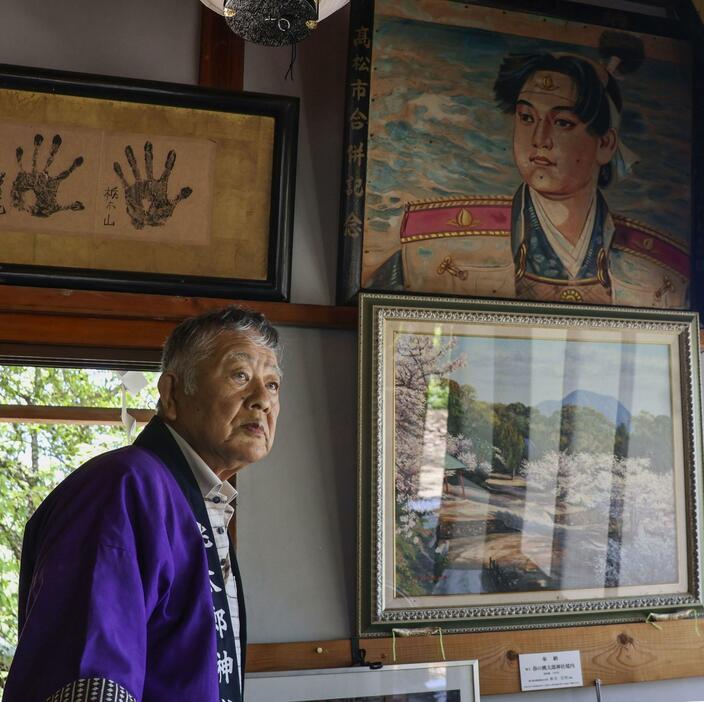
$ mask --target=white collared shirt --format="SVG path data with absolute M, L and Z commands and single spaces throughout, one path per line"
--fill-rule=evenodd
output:
M 234 502 L 238 495 L 237 491 L 229 482 L 221 480 L 185 440 L 171 427 L 165 423 L 185 457 L 194 476 L 204 499 L 218 554 L 230 610 L 232 629 L 236 644 L 236 655 L 237 669 L 241 679 L 241 650 L 239 613 L 237 589 L 229 554 L 228 525 L 234 513 Z

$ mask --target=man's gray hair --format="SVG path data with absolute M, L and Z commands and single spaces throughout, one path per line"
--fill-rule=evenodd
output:
M 192 394 L 196 388 L 195 368 L 212 353 L 217 339 L 223 332 L 243 333 L 253 343 L 271 349 L 279 361 L 281 350 L 278 332 L 261 313 L 233 305 L 222 309 L 209 312 L 187 319 L 178 325 L 169 336 L 164 345 L 161 363 L 161 372 L 172 372 L 183 384 L 185 394 Z

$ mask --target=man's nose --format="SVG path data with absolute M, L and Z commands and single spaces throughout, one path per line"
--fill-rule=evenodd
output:
M 271 407 L 271 398 L 267 390 L 265 383 L 260 378 L 253 378 L 251 382 L 249 395 L 247 399 L 248 405 L 252 408 L 256 408 L 266 413 L 268 413 Z
M 537 120 L 533 133 L 533 148 L 552 148 L 552 131 L 551 126 L 548 120 L 543 118 Z

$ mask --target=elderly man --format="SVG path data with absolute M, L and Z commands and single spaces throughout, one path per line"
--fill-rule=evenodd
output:
M 131 446 L 98 456 L 73 473 L 50 494 L 31 519 L 25 533 L 20 580 L 19 643 L 5 689 L 4 702 L 176 702 L 232 702 L 241 701 L 246 641 L 244 604 L 237 562 L 226 532 L 237 491 L 226 481 L 242 468 L 268 455 L 275 435 L 281 378 L 277 331 L 259 314 L 232 307 L 186 320 L 175 329 L 164 346 L 158 413 Z

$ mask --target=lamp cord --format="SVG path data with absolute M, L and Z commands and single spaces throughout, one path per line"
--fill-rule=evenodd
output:
M 296 60 L 297 54 L 297 45 L 295 41 L 291 45 L 291 57 L 289 66 L 285 74 L 284 78 L 286 81 L 289 77 L 292 82 L 294 79 L 294 64 Z

